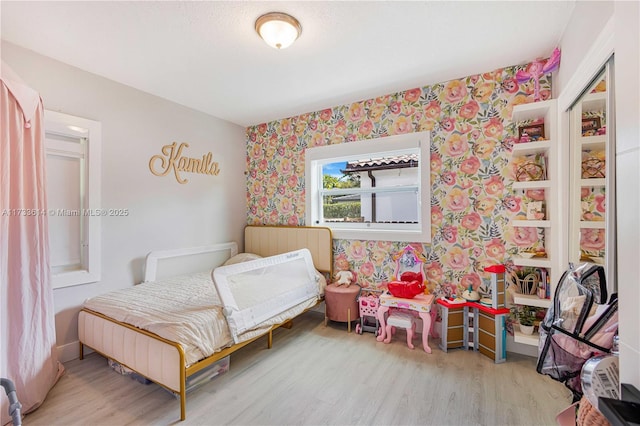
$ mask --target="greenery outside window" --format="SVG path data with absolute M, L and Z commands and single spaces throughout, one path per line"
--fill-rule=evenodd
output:
M 347 239 L 378 240 L 416 242 L 430 242 L 430 219 L 429 196 L 430 190 L 429 155 L 429 133 L 422 132 L 349 143 L 312 148 L 306 150 L 306 165 L 307 211 L 306 222 L 312 226 L 326 226 L 331 228 L 336 238 Z

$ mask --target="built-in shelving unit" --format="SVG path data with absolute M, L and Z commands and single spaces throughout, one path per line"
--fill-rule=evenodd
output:
M 608 284 L 615 281 L 615 270 L 612 266 L 615 262 L 615 203 L 614 198 L 615 154 L 613 144 L 612 127 L 608 126 L 610 103 L 607 90 L 609 83 L 607 73 L 604 73 L 578 102 L 571 108 L 570 153 L 571 166 L 570 173 L 570 192 L 571 196 L 569 229 L 568 260 L 575 263 L 587 260 L 604 265 Z M 595 211 L 592 195 L 605 198 L 599 206 L 604 206 L 605 211 Z M 601 160 L 601 163 L 586 163 L 592 160 Z M 589 127 L 594 121 L 600 126 Z M 597 249 L 599 243 L 601 248 Z
M 544 124 L 544 140 L 517 144 L 513 146 L 512 157 L 541 154 L 546 158 L 546 180 L 513 182 L 512 188 L 516 193 L 525 191 L 529 189 L 544 189 L 545 195 L 545 218 L 540 220 L 527 220 L 519 218 L 512 221 L 511 225 L 515 227 L 533 227 L 542 229 L 544 233 L 546 257 L 526 257 L 515 254 L 511 260 L 515 266 L 545 269 L 550 278 L 551 289 L 549 293 L 553 296 L 555 284 L 558 282 L 563 271 L 561 238 L 559 226 L 560 222 L 559 201 L 559 181 L 560 177 L 558 161 L 560 144 L 557 127 L 557 108 L 555 99 L 514 106 L 512 120 L 517 124 L 531 120 L 542 120 Z M 551 305 L 551 299 L 540 298 L 536 295 L 515 294 L 514 301 L 515 305 L 524 305 L 548 309 Z M 517 324 L 514 331 L 514 342 L 528 345 L 537 346 L 539 338 L 538 332 L 531 335 L 522 333 Z
M 518 328 L 514 332 L 514 340 L 516 343 L 520 343 L 534 346 L 538 346 L 539 342 L 539 334 L 536 332 L 530 335 L 522 333 Z

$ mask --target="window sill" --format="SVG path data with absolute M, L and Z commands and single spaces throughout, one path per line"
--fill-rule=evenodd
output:
M 360 240 L 387 241 L 430 243 L 430 232 L 412 231 L 373 230 L 345 229 L 332 228 L 333 239 Z M 330 226 L 325 224 L 324 226 Z
M 65 272 L 56 274 L 52 274 L 52 285 L 54 290 L 60 288 L 62 288 L 93 283 L 100 281 L 100 273 L 91 273 L 87 271 L 73 271 L 71 272 Z

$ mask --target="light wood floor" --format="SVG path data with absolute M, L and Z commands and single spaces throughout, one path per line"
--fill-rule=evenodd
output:
M 407 349 L 403 330 L 387 345 L 375 341 L 373 334 L 347 334 L 345 324 L 331 323 L 325 328 L 322 313 L 311 311 L 296 319 L 293 329 L 276 329 L 273 349 L 267 350 L 264 337 L 231 355 L 230 371 L 188 394 L 186 422 L 179 422 L 179 400 L 156 384 L 144 385 L 110 370 L 105 359 L 95 354 L 66 363 L 66 372 L 39 409 L 25 417 L 24 425 L 259 425 L 554 425 L 556 414 L 570 404 L 571 395 L 561 384 L 535 372 L 535 358 L 508 353 L 506 364 L 496 364 L 479 353 L 457 350 L 446 353 L 437 348 L 437 341 L 431 339 L 433 354 L 427 354 L 416 345 L 416 350 Z

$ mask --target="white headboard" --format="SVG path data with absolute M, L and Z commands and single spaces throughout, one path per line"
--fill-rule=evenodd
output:
M 169 276 L 179 275 L 191 272 L 198 272 L 215 268 L 231 257 L 238 253 L 237 243 L 233 242 L 204 246 L 179 249 L 153 251 L 148 254 L 146 258 L 144 277 L 144 281 L 154 281 L 159 278 L 163 278 Z M 160 265 L 160 260 L 163 265 L 167 265 L 171 272 L 167 273 L 159 273 Z

